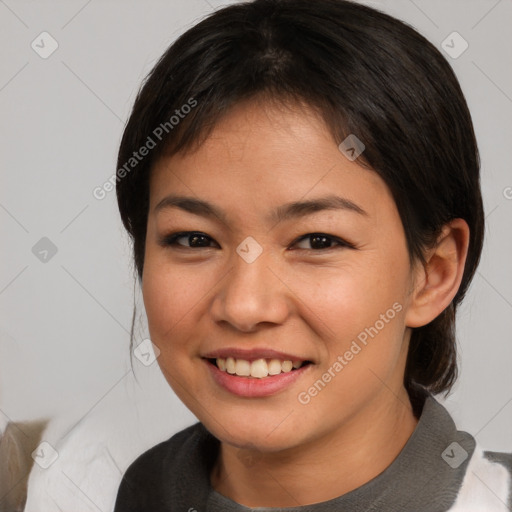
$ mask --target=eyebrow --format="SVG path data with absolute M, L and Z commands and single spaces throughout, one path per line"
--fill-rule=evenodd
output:
M 364 216 L 368 216 L 367 212 L 355 203 L 345 198 L 334 195 L 327 196 L 310 200 L 291 202 L 278 207 L 270 214 L 269 221 L 279 222 L 295 218 L 300 218 L 319 211 L 330 210 L 342 210 L 354 212 Z M 154 208 L 155 214 L 168 208 L 178 208 L 193 214 L 209 218 L 216 217 L 227 224 L 227 217 L 224 211 L 207 201 L 188 196 L 170 195 L 162 199 Z

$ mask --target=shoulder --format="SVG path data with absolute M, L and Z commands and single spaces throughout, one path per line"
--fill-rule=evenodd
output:
M 453 508 L 453 512 L 463 511 L 468 512 L 479 510 L 487 510 L 495 512 L 501 511 L 506 512 L 512 510 L 512 453 L 485 451 L 477 444 L 468 466 L 455 504 Z
M 186 465 L 187 458 L 196 451 L 198 446 L 209 434 L 202 423 L 198 422 L 177 433 L 167 440 L 156 445 L 143 453 L 133 461 L 126 471 L 119 487 L 117 495 L 115 511 L 139 510 L 140 505 L 146 507 L 151 506 L 156 507 L 166 500 L 166 495 L 170 492 L 169 483 L 174 475 L 181 473 L 181 469 Z
M 449 508 L 450 512 L 510 512 L 512 508 L 512 453 L 489 451 L 485 451 L 472 435 L 458 428 L 445 405 L 432 396 L 428 396 L 424 403 L 418 426 L 414 436 L 421 438 L 422 452 L 424 456 L 424 468 L 430 466 L 437 476 L 443 499 L 449 494 L 449 501 L 453 500 Z
M 204 426 L 198 422 L 186 428 L 177 433 L 167 440 L 156 445 L 140 455 L 131 463 L 126 472 L 123 480 L 133 477 L 141 477 L 157 471 L 176 462 L 176 456 L 180 457 L 183 451 L 186 451 L 194 446 L 197 440 L 201 438 L 205 432 Z
M 482 453 L 484 457 L 491 462 L 500 464 L 504 466 L 512 476 L 512 452 L 509 453 L 503 452 L 486 451 Z

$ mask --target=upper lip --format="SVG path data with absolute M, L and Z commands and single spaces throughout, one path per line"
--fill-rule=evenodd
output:
M 273 359 L 297 361 L 308 361 L 310 360 L 299 356 L 282 352 L 267 348 L 261 348 L 245 349 L 233 347 L 228 347 L 216 350 L 204 354 L 203 357 L 208 359 L 225 358 L 230 357 L 252 361 L 259 359 Z

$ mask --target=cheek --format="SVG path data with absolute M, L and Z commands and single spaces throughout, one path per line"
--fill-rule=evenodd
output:
M 216 273 L 200 265 L 183 266 L 171 264 L 165 254 L 158 250 L 149 249 L 146 254 L 142 284 L 142 291 L 151 339 L 159 348 L 161 352 L 161 361 L 168 361 L 170 365 L 176 366 L 184 358 L 196 355 L 197 345 L 192 339 L 198 332 L 198 322 L 207 312 L 215 286 L 219 279 Z
M 196 287 L 197 283 L 182 272 L 178 272 L 157 256 L 153 256 L 149 250 L 145 261 L 142 285 L 142 291 L 149 327 L 153 342 L 157 344 L 161 350 L 165 347 L 166 342 L 172 335 L 176 327 L 181 326 L 197 299 Z
M 398 254 L 386 261 L 382 258 L 368 259 L 364 263 L 341 269 L 339 268 L 302 276 L 294 290 L 304 305 L 301 314 L 324 342 L 324 353 L 323 370 L 327 371 L 337 362 L 344 366 L 341 372 L 339 364 L 333 371 L 341 377 L 337 381 L 343 388 L 338 391 L 342 394 L 347 390 L 353 390 L 362 385 L 370 388 L 380 380 L 387 381 L 403 354 L 404 322 L 405 303 L 408 278 L 408 264 L 407 255 Z M 395 270 L 389 269 L 393 259 Z
M 370 401 L 382 389 L 395 389 L 403 379 L 402 368 L 407 346 L 403 343 L 404 335 L 404 307 L 398 292 L 382 287 L 369 293 L 362 281 L 346 280 L 343 288 L 340 283 L 339 292 L 311 296 L 306 304 L 312 308 L 309 317 L 310 326 L 313 321 L 326 333 L 328 325 L 329 337 L 323 335 L 323 358 L 317 374 L 304 384 L 300 400 L 311 399 L 310 408 L 306 409 L 309 417 L 322 416 L 326 422 L 338 422 L 338 413 L 325 416 L 325 410 L 336 411 L 341 407 L 348 411 Z M 317 316 L 321 321 L 312 319 Z
M 142 286 L 143 297 L 148 323 L 150 338 L 160 351 L 157 361 L 163 375 L 173 390 L 188 408 L 193 408 L 195 401 L 190 402 L 190 395 L 199 397 L 201 393 L 194 378 L 198 363 L 194 351 L 198 346 L 192 341 L 197 328 L 197 311 L 201 306 L 201 298 L 205 296 L 204 283 L 198 276 L 198 272 L 190 274 L 173 268 L 166 262 L 158 262 L 156 258 L 149 257 L 145 262 Z
M 335 341 L 346 340 L 355 336 L 366 328 L 372 326 L 389 310 L 389 315 L 394 322 L 397 306 L 393 310 L 393 305 L 398 302 L 403 310 L 407 279 L 406 264 L 402 267 L 402 262 L 397 262 L 398 269 L 391 271 L 384 262 L 379 263 L 376 258 L 366 258 L 361 262 L 330 268 L 321 268 L 311 271 L 295 274 L 295 279 L 291 280 L 294 294 L 301 300 L 296 302 L 304 305 L 302 312 L 320 330 L 322 338 Z

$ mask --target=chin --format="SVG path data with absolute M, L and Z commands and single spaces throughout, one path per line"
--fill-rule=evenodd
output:
M 292 414 L 283 422 L 287 414 L 269 415 L 262 421 L 260 412 L 254 411 L 254 414 L 238 414 L 232 409 L 224 414 L 204 417 L 199 419 L 211 433 L 222 442 L 243 449 L 255 449 L 264 452 L 275 452 L 290 448 L 300 443 L 301 433 L 291 419 Z

